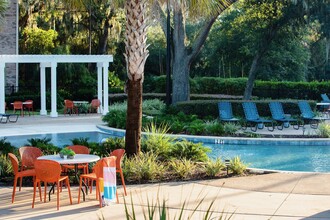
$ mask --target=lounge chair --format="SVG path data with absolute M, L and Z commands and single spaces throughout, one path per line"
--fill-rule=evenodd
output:
M 232 107 L 231 103 L 226 101 L 223 101 L 218 103 L 219 115 L 221 121 L 228 122 L 238 122 L 239 120 L 240 119 L 236 118 L 233 116 Z
M 328 95 L 324 93 L 325 94 L 321 94 L 321 98 L 322 98 L 320 109 L 324 111 L 322 112 L 328 112 L 330 108 L 330 99 L 329 99 Z M 327 105 L 325 104 L 329 104 L 329 105 Z
M 246 129 L 248 125 L 251 125 L 251 130 L 255 132 L 258 129 L 263 129 L 265 123 L 272 125 L 267 129 L 270 131 L 274 131 L 274 127 L 273 120 L 268 120 L 260 117 L 255 103 L 253 102 L 243 102 L 242 104 L 246 121 L 245 127 L 241 127 L 244 129 Z
M 8 121 L 13 123 L 17 122 L 18 118 L 18 114 L 0 114 L 0 123 L 7 123 Z
M 283 130 L 283 128 L 288 128 L 292 122 L 296 124 L 297 125 L 293 125 L 293 128 L 297 130 L 299 129 L 300 125 L 299 126 L 299 121 L 296 119 L 290 118 L 292 117 L 286 114 L 285 115 L 283 108 L 282 103 L 278 102 L 271 102 L 270 101 L 269 106 L 273 120 L 275 120 L 277 123 L 277 127 L 279 130 Z
M 315 114 L 312 110 L 308 102 L 303 100 L 304 101 L 298 101 L 298 105 L 300 110 L 302 119 L 303 119 L 304 123 L 306 122 L 310 124 L 311 128 L 317 128 L 319 123 L 322 121 L 329 119 L 329 118 L 324 117 L 320 117 Z

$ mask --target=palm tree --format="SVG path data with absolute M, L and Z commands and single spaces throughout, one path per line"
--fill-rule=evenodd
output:
M 146 43 L 147 37 L 147 28 L 145 14 L 146 16 L 147 4 L 145 1 L 137 0 L 127 0 L 125 5 L 126 17 L 126 25 L 125 54 L 127 73 L 128 79 L 126 83 L 127 91 L 127 112 L 126 131 L 125 144 L 126 152 L 128 156 L 134 155 L 140 151 L 141 143 L 142 111 L 142 87 L 144 76 L 144 69 L 145 63 L 149 54 Z

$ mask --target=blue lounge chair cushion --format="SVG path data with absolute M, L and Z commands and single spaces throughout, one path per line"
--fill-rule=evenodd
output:
M 223 101 L 218 103 L 219 114 L 220 120 L 225 121 L 232 122 L 236 122 L 240 120 L 236 118 L 233 115 L 231 103 L 226 101 Z

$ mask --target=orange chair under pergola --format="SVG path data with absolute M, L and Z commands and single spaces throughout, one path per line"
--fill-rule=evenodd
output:
M 32 112 L 32 115 L 34 110 L 33 107 L 33 100 L 27 100 L 24 102 L 28 104 L 24 104 L 24 106 L 23 106 L 25 110 L 29 113 L 30 116 Z
M 78 114 L 78 110 L 76 106 L 74 105 L 73 101 L 67 99 L 65 100 L 64 101 L 64 115 L 68 113 L 71 115 L 72 114 Z
M 97 113 L 98 111 L 99 106 L 100 108 L 101 103 L 99 99 L 93 99 L 90 104 L 89 112 L 91 113 L 93 112 Z
M 14 101 L 13 104 L 13 112 L 16 113 L 16 111 L 20 111 L 21 116 L 24 116 L 23 102 L 21 101 Z

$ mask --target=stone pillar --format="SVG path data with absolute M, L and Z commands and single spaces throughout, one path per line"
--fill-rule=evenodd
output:
M 0 28 L 0 54 L 8 54 L 13 55 L 18 54 L 18 47 L 17 20 L 17 8 L 18 0 L 11 0 L 13 1 L 8 1 L 9 5 L 7 10 L 5 14 L 5 19 L 4 23 Z M 17 72 L 16 68 L 17 64 L 15 63 L 7 63 L 5 69 L 6 74 L 5 81 L 6 90 L 5 90 L 7 94 L 11 92 L 12 92 L 12 86 L 16 86 L 17 85 L 16 78 L 16 72 Z

